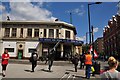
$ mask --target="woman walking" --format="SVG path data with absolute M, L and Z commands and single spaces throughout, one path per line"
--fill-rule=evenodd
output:
M 116 80 L 120 80 L 120 73 L 116 70 L 118 66 L 118 62 L 114 57 L 110 57 L 108 60 L 109 70 L 100 75 L 100 76 L 102 79 L 103 80 L 114 78 L 112 79 Z
M 5 77 L 6 68 L 8 64 L 9 57 L 8 50 L 5 50 L 3 54 L 2 55 L 2 76 Z

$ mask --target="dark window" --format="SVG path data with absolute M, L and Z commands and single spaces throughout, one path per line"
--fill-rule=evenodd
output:
M 23 28 L 21 28 L 20 35 L 20 37 L 23 37 Z
M 29 48 L 28 51 L 28 53 L 32 53 L 37 50 L 34 48 Z
M 34 37 L 39 37 L 39 29 L 34 29 Z
M 53 38 L 54 36 L 54 29 L 49 29 L 49 38 Z
M 27 34 L 28 37 L 32 37 L 32 29 L 28 29 Z
M 5 35 L 3 36 L 8 37 L 10 36 L 10 28 L 5 28 Z
M 4 50 L 6 50 L 7 49 L 9 53 L 10 52 L 14 52 L 14 48 L 5 48 Z
M 44 29 L 44 37 L 46 37 L 46 29 Z
M 16 37 L 17 28 L 12 28 L 12 37 Z
M 59 38 L 59 29 L 56 29 L 56 38 Z
M 65 34 L 66 38 L 69 39 L 70 39 L 70 31 L 66 31 Z

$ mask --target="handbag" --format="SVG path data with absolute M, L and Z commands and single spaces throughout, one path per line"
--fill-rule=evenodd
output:
M 91 69 L 92 73 L 96 71 L 95 70 L 93 66 L 91 66 Z

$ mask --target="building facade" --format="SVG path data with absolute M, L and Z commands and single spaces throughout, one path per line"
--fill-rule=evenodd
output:
M 103 34 L 104 47 L 104 51 L 106 55 L 111 56 L 115 56 L 116 57 L 120 56 L 120 16 L 118 15 L 116 15 L 112 17 L 113 18 L 108 21 L 108 25 L 106 26 L 105 26 Z
M 94 47 L 97 53 L 100 54 L 104 52 L 103 49 L 104 51 L 103 41 L 103 37 L 100 37 L 95 40 L 94 45 L 96 47 Z
M 76 53 L 76 46 L 82 46 L 83 42 L 82 41 L 78 41 L 74 38 L 76 38 L 76 29 L 73 25 L 63 22 L 57 21 L 53 22 L 35 21 L 2 21 L 1 24 L 2 24 L 0 28 L 0 48 L 1 52 L 4 52 L 5 49 L 7 49 L 9 53 L 11 58 L 18 58 L 22 59 L 30 57 L 33 50 L 37 49 L 39 56 L 43 56 L 47 55 L 50 50 L 55 46 L 57 42 L 61 42 L 57 45 L 55 52 L 56 50 L 56 59 L 63 58 L 68 56 L 68 54 L 72 54 L 71 55 Z M 79 52 L 78 50 L 77 52 Z

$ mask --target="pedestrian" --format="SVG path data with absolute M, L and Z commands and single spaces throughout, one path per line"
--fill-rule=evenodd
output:
M 2 76 L 5 77 L 6 73 L 6 69 L 8 64 L 9 56 L 7 48 L 2 55 Z
M 92 59 L 92 66 L 94 69 L 92 72 L 92 76 L 95 76 L 95 70 L 97 70 L 98 66 L 95 66 L 98 64 L 95 58 L 93 61 Z
M 48 53 L 45 57 L 45 64 L 47 64 L 48 60 Z
M 37 50 L 34 50 L 36 51 L 32 51 L 34 52 L 32 53 L 30 58 L 32 65 L 32 71 L 30 72 L 34 72 L 35 67 L 37 66 L 37 62 L 38 58 Z
M 80 56 L 80 69 L 84 68 L 84 67 L 85 55 L 83 54 L 81 55 Z
M 55 54 L 55 50 L 54 49 L 50 51 L 48 55 L 48 66 L 49 64 L 48 68 L 50 72 L 51 70 L 51 68 L 53 64 Z
M 100 76 L 101 79 L 102 77 L 102 80 L 105 80 L 109 78 L 111 80 L 111 78 L 114 78 L 114 80 L 120 80 L 120 72 L 119 72 L 116 70 L 118 66 L 119 63 L 118 62 L 115 58 L 111 56 L 108 60 L 109 70 L 105 72 L 103 72 Z
M 92 63 L 92 56 L 89 51 L 87 54 L 86 52 L 85 59 L 85 63 L 86 67 L 85 74 L 87 79 L 90 79 L 90 75 Z
M 76 54 L 73 56 L 73 60 L 72 60 L 75 68 L 75 72 L 77 72 L 77 68 L 79 60 L 79 58 L 78 54 Z

